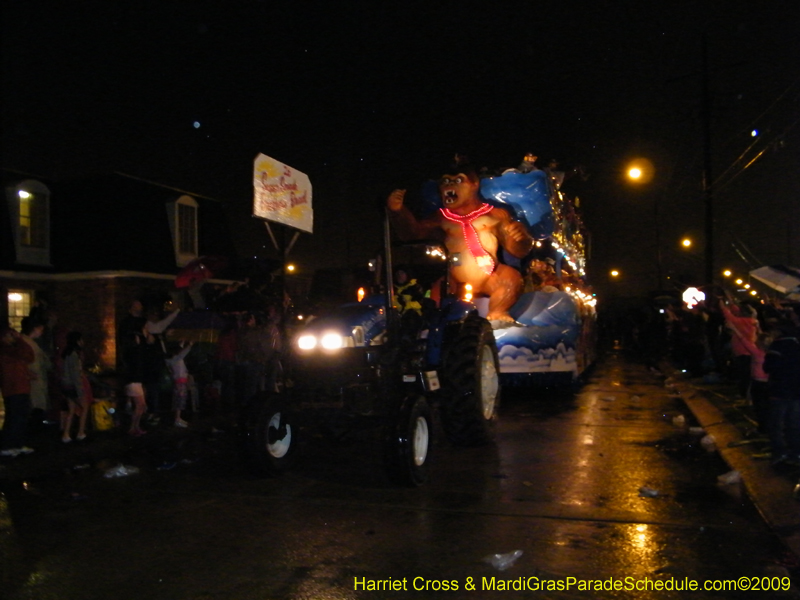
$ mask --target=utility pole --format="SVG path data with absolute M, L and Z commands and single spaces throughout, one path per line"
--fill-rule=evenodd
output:
M 654 211 L 655 233 L 656 255 L 657 279 L 657 290 L 660 292 L 663 288 L 663 268 L 662 264 L 661 237 L 661 227 L 659 211 L 659 199 L 656 193 L 654 196 Z
M 711 105 L 709 75 L 709 68 L 707 32 L 704 31 L 702 37 L 702 103 L 701 116 L 703 131 L 703 156 L 704 160 L 703 183 L 705 206 L 705 282 L 708 286 L 714 282 L 714 216 L 713 205 L 711 143 Z

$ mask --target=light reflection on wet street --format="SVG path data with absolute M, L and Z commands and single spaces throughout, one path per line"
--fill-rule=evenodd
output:
M 366 434 L 338 440 L 308 435 L 296 469 L 280 480 L 253 478 L 238 460 L 235 435 L 196 429 L 178 436 L 154 434 L 141 445 L 97 441 L 92 449 L 51 448 L 63 454 L 61 462 L 6 463 L 0 474 L 0 549 L 2 593 L 11 600 L 129 598 L 263 599 L 267 598 L 322 599 L 418 597 L 480 598 L 686 598 L 688 592 L 481 591 L 482 578 L 598 579 L 709 580 L 768 575 L 785 576 L 792 559 L 737 486 L 718 486 L 715 479 L 728 469 L 715 453 L 705 451 L 689 428 L 694 422 L 679 397 L 672 395 L 657 374 L 614 354 L 603 360 L 576 395 L 506 389 L 494 446 L 456 450 L 440 439 L 434 449 L 432 481 L 421 489 L 397 489 L 386 482 L 374 438 Z M 414 577 L 423 588 L 456 581 L 458 591 L 355 591 L 355 580 L 406 580 L 409 589 Z M 119 460 L 142 469 L 138 474 L 112 480 L 101 475 Z M 519 550 L 523 553 L 505 572 L 492 567 L 484 558 Z M 694 592 L 692 598 L 737 598 L 755 594 Z M 761 592 L 761 597 L 798 597 L 793 588 L 789 593 Z M 672 424 L 678 414 L 686 417 L 683 425 Z M 477 590 L 464 589 L 470 576 Z M 168 460 L 175 468 L 159 471 Z

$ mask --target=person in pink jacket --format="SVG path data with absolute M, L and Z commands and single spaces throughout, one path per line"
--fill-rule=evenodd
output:
M 768 385 L 769 376 L 764 370 L 764 362 L 767 349 L 775 337 L 774 333 L 766 332 L 758 333 L 755 342 L 751 342 L 743 332 L 739 332 L 735 324 L 731 328 L 751 357 L 750 366 L 750 382 L 749 393 L 758 427 L 759 432 L 766 435 L 768 431 L 767 422 L 768 424 L 769 404 Z
M 746 345 L 747 341 L 753 345 L 760 330 L 759 324 L 753 309 L 748 306 L 739 307 L 734 304 L 729 307 L 724 302 L 720 302 L 720 307 L 726 320 L 726 325 L 731 331 L 731 351 L 733 355 L 733 372 L 737 385 L 737 390 L 742 397 L 746 397 L 750 386 L 752 356 Z

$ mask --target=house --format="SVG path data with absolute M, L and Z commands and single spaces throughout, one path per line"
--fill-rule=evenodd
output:
M 117 363 L 117 325 L 126 314 L 133 299 L 139 299 L 151 307 L 160 308 L 166 303 L 182 308 L 192 307 L 192 302 L 185 290 L 175 289 L 176 275 L 191 262 L 201 257 L 220 257 L 218 263 L 230 265 L 223 273 L 215 273 L 202 284 L 205 288 L 223 286 L 239 278 L 235 268 L 239 262 L 226 206 L 223 202 L 118 173 L 81 179 L 48 181 L 6 171 L 2 173 L 5 202 L 0 211 L 0 323 L 7 321 L 18 330 L 22 318 L 38 307 L 47 306 L 61 331 L 78 330 L 85 336 L 86 365 L 98 365 L 101 370 L 113 370 Z

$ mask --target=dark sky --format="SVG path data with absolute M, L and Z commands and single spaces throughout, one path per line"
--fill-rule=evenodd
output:
M 676 277 L 702 275 L 703 210 L 702 43 L 704 33 L 708 43 L 713 172 L 719 190 L 714 196 L 718 263 L 744 271 L 748 265 L 734 253 L 732 242 L 753 262 L 800 262 L 799 151 L 800 4 L 794 1 L 664 2 L 340 2 L 164 1 L 156 2 L 5 2 L 2 8 L 2 167 L 50 177 L 116 170 L 233 203 L 245 215 L 250 208 L 252 160 L 261 151 L 308 174 L 314 186 L 315 235 L 301 237 L 296 250 L 298 261 L 361 263 L 379 240 L 379 202 L 394 186 L 415 190 L 458 150 L 491 167 L 515 166 L 527 151 L 587 169 L 590 179 L 567 184 L 581 199 L 585 220 L 592 233 L 591 282 L 603 289 L 607 270 L 614 265 L 626 273 L 628 290 L 655 285 L 654 202 L 658 202 L 664 271 Z M 620 177 L 626 159 L 644 155 L 656 165 L 656 176 L 649 186 L 634 191 Z M 698 240 L 694 252 L 677 252 L 677 237 L 687 234 Z M 268 243 L 266 236 L 250 240 L 253 247 Z M 759 160 L 742 170 L 762 150 Z

